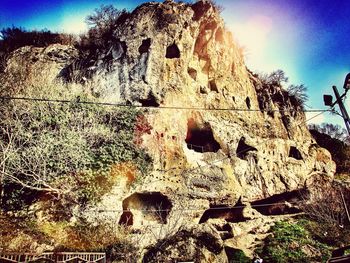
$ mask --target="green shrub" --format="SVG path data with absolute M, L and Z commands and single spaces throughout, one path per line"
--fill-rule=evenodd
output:
M 313 239 L 312 233 L 307 229 L 308 221 L 304 220 L 300 220 L 296 222 L 281 221 L 275 224 L 272 228 L 272 235 L 265 240 L 265 245 L 258 252 L 261 257 L 267 262 L 277 263 L 292 262 L 309 262 L 313 261 L 318 262 L 325 262 L 330 257 L 331 253 L 332 247 Z
M 228 257 L 230 263 L 250 263 L 251 261 L 251 259 L 246 256 L 242 250 L 226 247 L 225 250 L 226 253 Z
M 5 200 L 4 205 L 8 207 L 16 207 L 15 203 L 20 204 L 31 200 L 21 189 L 28 189 L 35 195 L 37 191 L 49 193 L 80 202 L 96 201 L 115 181 L 111 176 L 112 165 L 131 161 L 135 165 L 139 177 L 147 172 L 152 160 L 143 150 L 134 143 L 134 134 L 137 118 L 143 113 L 133 108 L 123 108 L 107 107 L 96 105 L 82 105 L 74 102 L 70 103 L 46 103 L 22 101 L 9 101 L 2 105 L 0 115 L 0 153 L 7 162 L 1 163 L 5 176 Z M 18 191 L 11 191 L 13 184 L 18 184 Z

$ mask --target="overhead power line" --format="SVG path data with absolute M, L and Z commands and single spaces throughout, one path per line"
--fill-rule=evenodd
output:
M 272 203 L 258 204 L 242 205 L 215 207 L 210 207 L 205 209 L 203 208 L 190 207 L 188 208 L 178 208 L 170 209 L 172 208 L 166 209 L 161 208 L 159 209 L 132 209 L 141 212 L 155 212 L 153 213 L 160 212 L 181 211 L 183 212 L 188 211 L 204 212 L 208 210 L 213 211 L 227 210 L 234 209 L 243 209 L 248 207 L 255 208 L 264 207 L 284 205 L 291 204 L 289 205 L 306 204 L 306 200 L 298 200 L 300 201 L 295 201 L 287 202 L 289 201 Z M 132 210 L 124 209 L 92 209 L 86 211 L 88 212 L 103 213 L 111 213 L 118 212 L 122 213 L 125 212 L 129 212 Z M 70 209 L 57 209 L 59 210 L 55 210 L 55 212 L 65 212 L 69 210 Z
M 126 108 L 143 108 L 147 109 L 168 110 L 186 110 L 209 111 L 226 111 L 249 112 L 324 112 L 329 111 L 321 109 L 299 110 L 287 109 L 283 110 L 279 109 L 268 109 L 264 110 L 258 109 L 233 108 L 211 108 L 195 107 L 173 106 L 151 106 L 137 105 L 116 103 L 100 102 L 89 101 L 71 100 L 50 99 L 44 98 L 18 97 L 0 96 L 0 100 L 18 100 L 25 101 L 57 103 L 73 103 L 89 105 L 93 105 L 108 106 Z

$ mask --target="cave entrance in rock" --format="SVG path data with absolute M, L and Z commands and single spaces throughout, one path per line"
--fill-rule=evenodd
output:
M 142 40 L 142 43 L 138 50 L 140 54 L 146 53 L 150 51 L 149 50 L 151 45 L 151 39 L 149 38 Z
M 224 206 L 226 205 L 221 205 L 213 206 L 204 212 L 204 213 L 200 219 L 199 224 L 204 223 L 210 219 L 223 219 L 227 221 L 228 222 L 234 223 L 243 222 L 247 220 L 247 219 L 243 214 L 243 209 L 246 207 L 240 203 L 232 207 Z
M 215 139 L 211 128 L 209 124 L 210 123 L 206 123 L 201 127 L 196 123 L 194 119 L 193 120 L 192 118 L 188 120 L 186 141 L 188 149 L 195 150 L 193 151 L 202 153 L 207 152 L 216 152 L 220 149 L 220 145 Z
M 208 84 L 210 91 L 212 91 L 218 93 L 219 93 L 218 87 L 217 86 L 215 80 L 210 80 Z
M 172 208 L 172 204 L 168 197 L 158 192 L 147 192 L 145 193 L 135 193 L 123 200 L 122 205 L 124 211 L 119 220 L 119 224 L 129 226 L 136 224 L 141 225 L 144 223 L 151 222 L 163 224 L 166 224 L 168 216 Z
M 262 214 L 268 216 L 278 215 L 293 214 L 300 213 L 301 211 L 297 206 L 298 202 L 300 202 L 306 196 L 306 192 L 303 188 L 299 190 L 292 191 L 274 195 L 270 197 L 252 202 L 251 204 L 252 208 L 253 208 Z
M 247 108 L 250 109 L 251 109 L 251 104 L 250 99 L 248 96 L 245 101 L 246 101 Z
M 173 44 L 167 47 L 166 52 L 166 58 L 172 59 L 176 58 L 180 58 L 180 51 L 178 47 L 174 42 Z
M 139 100 L 139 101 L 143 107 L 159 107 L 160 105 L 157 100 L 153 93 L 151 92 L 150 92 L 147 97 L 148 98 L 140 99 Z
M 189 67 L 188 69 L 188 73 L 191 78 L 196 81 L 197 79 L 197 71 L 193 68 Z
M 242 159 L 246 159 L 249 152 L 253 151 L 257 151 L 257 149 L 256 148 L 251 146 L 247 144 L 246 145 L 245 139 L 246 138 L 242 137 L 239 142 L 236 150 L 236 154 L 238 158 Z
M 289 157 L 291 157 L 297 160 L 303 160 L 302 156 L 300 152 L 296 147 L 292 146 L 291 145 L 289 153 Z

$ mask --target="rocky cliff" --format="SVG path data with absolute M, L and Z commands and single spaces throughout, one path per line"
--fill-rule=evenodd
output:
M 306 126 L 304 114 L 281 87 L 265 86 L 247 70 L 238 46 L 234 42 L 231 34 L 226 28 L 215 7 L 205 1 L 190 5 L 167 1 L 163 3 L 147 3 L 137 8 L 126 22 L 114 32 L 115 40 L 112 46 L 108 70 L 101 67 L 93 78 L 102 96 L 117 103 L 129 103 L 133 105 L 152 106 L 145 115 L 151 128 L 150 132 L 142 135 L 142 145 L 154 159 L 153 173 L 138 187 L 137 192 L 160 192 L 172 200 L 173 209 L 177 209 L 177 200 L 187 207 L 207 208 L 217 205 L 235 205 L 239 199 L 244 202 L 249 202 L 285 192 L 302 188 L 308 179 L 318 174 L 332 176 L 334 169 L 329 153 L 317 145 L 310 135 Z
M 318 176 L 332 177 L 336 167 L 328 151 L 319 147 L 308 131 L 302 109 L 279 85 L 265 85 L 246 68 L 240 48 L 233 40 L 232 33 L 228 31 L 216 7 L 206 0 L 191 4 L 166 1 L 162 3 L 146 3 L 135 9 L 115 31 L 107 49 L 101 51 L 88 68 L 80 64 L 77 50 L 68 46 L 55 45 L 45 48 L 26 47 L 15 51 L 7 64 L 29 64 L 43 72 L 50 72 L 46 81 L 61 79 L 70 82 L 74 74 L 79 75 L 87 87 L 104 101 L 144 108 L 144 121 L 149 129 L 140 134 L 139 146 L 146 150 L 153 160 L 152 171 L 139 182 L 131 187 L 124 184 L 115 185 L 111 192 L 104 195 L 99 204 L 91 206 L 81 213 L 94 222 L 96 218 L 87 211 L 98 209 L 118 212 L 102 212 L 97 215 L 100 219 L 117 221 L 140 229 L 146 225 L 160 226 L 173 224 L 174 230 L 179 227 L 174 223 L 179 218 L 188 225 L 208 222 L 212 220 L 224 220 L 234 223 L 250 219 L 255 220 L 253 216 L 232 207 L 248 207 L 255 202 L 272 202 L 289 200 L 288 194 L 304 188 Z M 200 243 L 212 232 L 211 225 L 192 231 L 195 242 Z M 221 262 L 223 244 L 219 242 L 206 247 L 206 251 L 219 256 Z M 191 233 L 187 228 L 182 236 Z

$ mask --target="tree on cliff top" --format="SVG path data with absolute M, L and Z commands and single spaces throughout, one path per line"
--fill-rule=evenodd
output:
M 116 8 L 112 5 L 101 5 L 100 7 L 95 9 L 93 14 L 87 16 L 86 21 L 86 22 L 90 27 L 94 27 L 102 30 L 112 28 L 118 25 L 118 20 L 123 16 L 129 13 L 124 9 L 120 10 Z
M 116 28 L 124 22 L 130 16 L 129 12 L 125 9 L 120 10 L 116 8 L 112 5 L 101 5 L 100 7 L 95 9 L 93 14 L 87 16 L 85 21 L 90 28 L 87 34 L 81 37 L 81 47 L 90 50 L 94 50 L 106 47 L 110 40 L 113 39 L 113 33 Z
M 336 162 L 337 168 L 337 173 L 343 173 L 348 174 L 350 170 L 350 139 L 347 135 L 346 130 L 341 128 L 339 125 L 335 125 L 327 123 L 324 123 L 320 125 L 310 125 L 309 128 L 310 132 L 320 146 L 327 149 L 332 155 L 332 159 Z
M 305 104 L 308 99 L 307 91 L 307 87 L 303 84 L 298 85 L 294 85 L 292 84 L 287 87 L 285 91 L 287 92 L 292 104 L 299 106 L 303 108 Z M 284 71 L 280 69 L 278 69 L 269 74 L 258 74 L 258 76 L 261 81 L 264 85 L 273 86 L 283 87 L 284 85 L 288 83 L 289 79 L 286 75 Z
M 308 96 L 306 92 L 307 92 L 307 87 L 303 84 L 299 84 L 301 85 L 292 85 L 288 86 L 287 91 L 288 92 L 290 97 L 294 98 L 299 105 L 304 106 L 307 100 L 308 100 Z
M 283 70 L 279 69 L 274 71 L 269 74 L 259 74 L 259 77 L 261 81 L 265 84 L 270 85 L 282 86 L 283 83 L 287 83 L 288 82 L 288 78 Z

